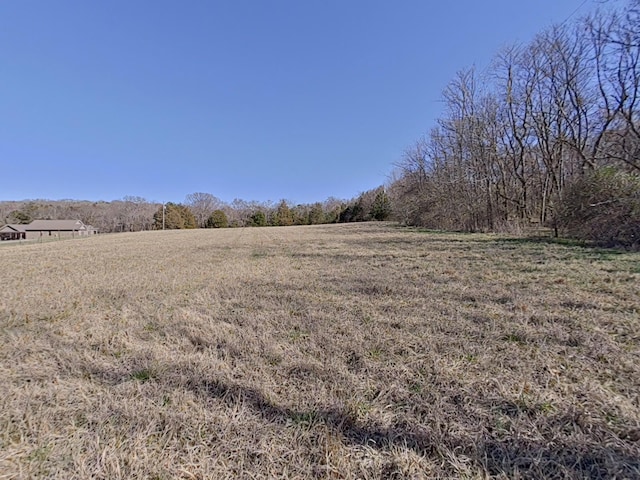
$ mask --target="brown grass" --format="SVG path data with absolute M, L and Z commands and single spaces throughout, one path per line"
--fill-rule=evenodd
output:
M 154 232 L 126 234 L 0 249 L 3 284 L 0 296 L 0 478 L 248 478 L 640 478 L 640 255 L 495 236 L 430 233 L 379 224 Z

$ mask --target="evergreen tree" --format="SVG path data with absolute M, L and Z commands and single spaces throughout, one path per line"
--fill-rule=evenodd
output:
M 262 227 L 267 225 L 267 219 L 265 214 L 262 210 L 258 210 L 251 215 L 250 220 L 250 226 Z
M 197 227 L 196 219 L 192 212 L 186 206 L 169 202 L 164 205 L 164 229 L 191 229 Z M 162 205 L 154 215 L 154 229 L 163 229 L 163 207 Z
M 275 214 L 274 223 L 272 223 L 276 226 L 289 226 L 293 224 L 293 215 L 290 209 L 285 200 L 282 200 L 279 204 L 276 210 Z
M 320 224 L 325 222 L 325 217 L 323 209 L 322 204 L 318 202 L 312 205 L 309 211 L 309 224 L 313 225 Z
M 33 220 L 29 214 L 19 210 L 11 211 L 7 219 L 7 223 L 20 224 L 28 224 Z
M 206 222 L 206 228 L 228 228 L 228 220 L 226 215 L 224 211 L 217 209 L 219 210 L 214 210 L 208 218 Z
M 389 198 L 383 188 L 380 188 L 375 197 L 371 210 L 371 216 L 376 220 L 386 220 L 390 217 L 391 213 L 391 203 Z

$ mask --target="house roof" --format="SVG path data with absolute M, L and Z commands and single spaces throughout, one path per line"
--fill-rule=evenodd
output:
M 11 231 L 18 232 L 23 232 L 27 231 L 25 229 L 26 225 L 20 224 L 7 224 L 0 228 L 0 232 L 7 232 Z
M 85 230 L 86 228 L 83 222 L 79 220 L 34 220 L 29 224 L 24 226 L 26 231 L 72 231 Z

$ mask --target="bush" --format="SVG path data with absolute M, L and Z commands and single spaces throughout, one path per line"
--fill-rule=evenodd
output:
M 566 189 L 563 196 L 559 216 L 560 224 L 564 232 L 573 237 L 609 246 L 622 246 L 636 248 L 640 248 L 640 177 L 634 174 L 624 172 L 613 167 L 607 167 L 588 174 L 571 183 Z

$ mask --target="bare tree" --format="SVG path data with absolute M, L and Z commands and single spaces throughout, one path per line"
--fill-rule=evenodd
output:
M 599 12 L 588 19 L 586 27 L 590 31 L 595 64 L 597 82 L 604 127 L 599 136 L 595 137 L 593 143 L 594 155 L 606 163 L 615 160 L 630 169 L 640 173 L 640 119 L 638 115 L 640 100 L 640 1 L 631 2 L 631 7 L 625 15 L 617 13 L 607 15 Z
M 204 229 L 207 220 L 213 211 L 224 207 L 224 202 L 210 193 L 195 192 L 197 193 L 192 193 L 186 196 L 186 203 L 195 216 L 199 227 Z

